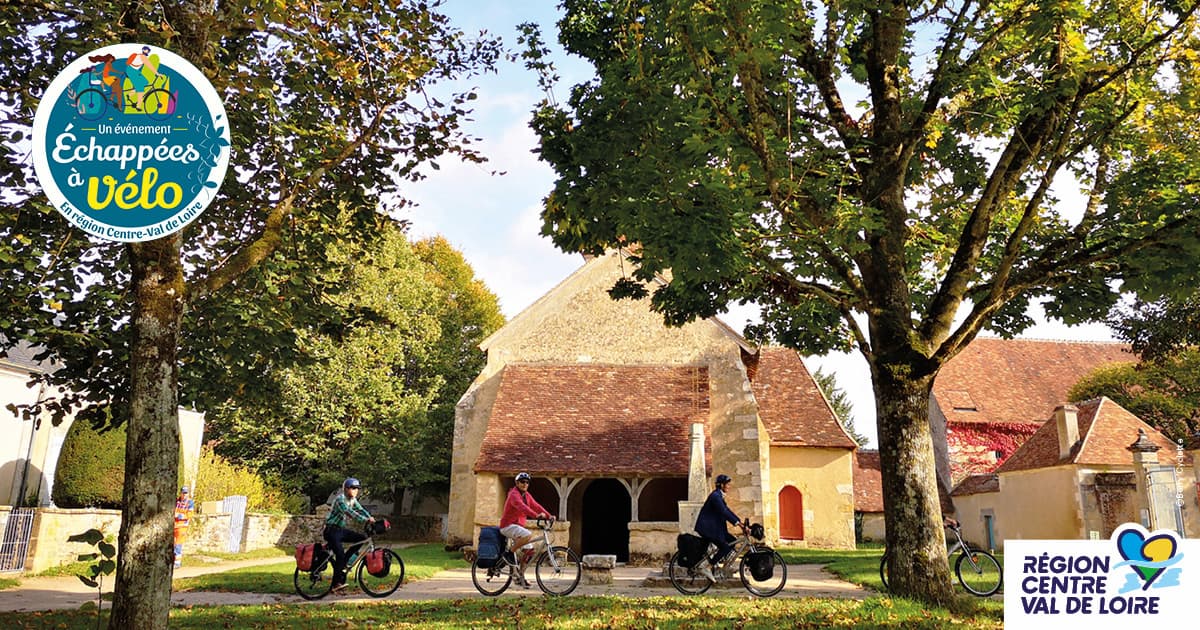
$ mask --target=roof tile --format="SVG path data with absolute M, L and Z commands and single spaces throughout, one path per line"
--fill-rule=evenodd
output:
M 641 474 L 663 476 L 688 475 L 691 425 L 697 422 L 707 424 L 709 405 L 708 373 L 706 367 L 628 366 L 577 364 L 553 365 L 512 364 L 505 367 L 475 469 L 480 472 L 510 472 L 524 469 L 536 474 Z
M 758 405 L 759 414 L 773 444 L 839 448 L 854 448 L 858 445 L 847 434 L 838 422 L 832 410 L 796 351 L 784 348 L 764 348 L 760 351 L 752 389 Z
M 859 512 L 880 513 L 884 511 L 882 492 L 881 472 L 879 452 L 875 450 L 865 450 L 861 449 L 855 452 L 853 473 L 854 495 L 854 511 Z

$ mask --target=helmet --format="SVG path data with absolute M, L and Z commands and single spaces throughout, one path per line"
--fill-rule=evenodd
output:
M 344 481 L 343 485 L 343 489 L 350 488 L 360 488 L 361 484 L 357 478 L 349 477 Z
M 188 494 L 189 492 L 189 487 L 185 485 L 181 487 L 180 492 L 182 494 Z
M 731 477 L 725 474 L 721 474 L 717 476 L 715 481 L 716 485 L 720 485 L 728 483 L 732 481 Z
M 531 481 L 531 476 L 526 472 L 519 472 L 515 477 L 515 482 L 519 483 L 523 481 Z

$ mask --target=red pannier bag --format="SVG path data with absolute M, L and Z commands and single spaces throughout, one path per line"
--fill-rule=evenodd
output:
M 386 549 L 375 549 L 368 554 L 366 560 L 366 566 L 368 573 L 375 577 L 383 577 L 387 576 L 390 570 L 390 558 L 386 552 Z
M 302 571 L 307 571 L 311 570 L 314 564 L 314 559 L 322 557 L 323 548 L 320 543 L 296 545 L 295 555 L 297 568 Z

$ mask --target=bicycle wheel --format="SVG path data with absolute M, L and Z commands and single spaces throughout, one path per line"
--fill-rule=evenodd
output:
M 890 588 L 888 582 L 888 554 L 886 550 L 881 558 L 879 572 L 883 587 L 883 592 L 887 592 L 890 593 Z
M 332 567 L 329 561 L 325 560 L 311 570 L 306 571 L 296 568 L 294 575 L 294 584 L 296 592 L 303 598 L 307 600 L 315 600 L 325 597 L 330 591 L 332 587 Z
M 993 555 L 987 552 L 975 550 L 970 550 L 959 554 L 955 564 L 955 573 L 959 582 L 971 594 L 981 597 L 987 597 L 997 592 L 1002 586 L 1003 575 L 1000 563 Z
M 510 585 L 513 577 L 512 572 L 512 565 L 499 558 L 496 565 L 490 568 L 480 567 L 477 560 L 472 563 L 472 581 L 476 589 L 485 596 L 497 596 L 503 593 Z
M 743 555 L 740 562 L 739 571 L 742 584 L 750 593 L 760 597 L 770 597 L 779 593 L 786 586 L 787 576 L 787 568 L 786 564 L 778 552 L 772 550 L 773 569 L 770 575 L 761 580 L 755 578 L 749 563 L 750 554 Z
M 535 575 L 539 588 L 548 595 L 564 596 L 569 594 L 576 588 L 580 581 L 582 573 L 581 561 L 578 555 L 567 547 L 555 546 L 539 554 L 535 567 Z
M 175 109 L 175 96 L 162 89 L 152 89 L 144 94 L 142 102 L 143 106 L 143 110 L 150 119 L 158 121 L 163 121 L 172 117 Z
M 358 567 L 356 579 L 364 592 L 371 597 L 381 598 L 392 594 L 398 589 L 404 579 L 405 569 L 403 561 L 395 551 L 386 548 L 382 550 L 387 557 L 385 561 L 388 565 L 388 572 L 382 576 L 374 576 L 367 569 L 366 561 L 361 562 Z
M 98 120 L 104 116 L 107 108 L 107 98 L 101 90 L 94 88 L 89 88 L 80 93 L 75 100 L 76 111 L 81 119 L 89 121 L 93 121 Z
M 678 551 L 670 559 L 667 570 L 671 584 L 681 593 L 687 595 L 696 595 L 704 593 L 710 588 L 712 583 L 697 570 L 699 565 L 689 568 L 678 565 Z M 707 562 L 703 558 L 700 562 Z

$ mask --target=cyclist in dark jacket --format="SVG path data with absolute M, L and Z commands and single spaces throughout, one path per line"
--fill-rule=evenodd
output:
M 737 525 L 745 532 L 741 519 L 726 505 L 725 495 L 732 481 L 728 475 L 721 474 L 716 477 L 716 488 L 708 497 L 698 515 L 695 530 L 701 537 L 717 546 L 717 550 L 710 560 L 710 564 L 715 567 L 729 552 L 732 548 L 731 544 L 736 538 L 727 531 L 726 522 Z M 708 579 L 713 580 L 706 567 L 702 567 L 701 571 Z

